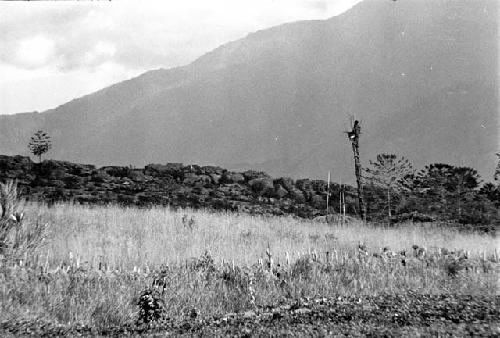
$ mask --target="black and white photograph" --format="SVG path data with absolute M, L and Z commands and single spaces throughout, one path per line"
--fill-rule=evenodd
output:
M 0 0 L 0 337 L 500 337 L 500 35 L 500 2 L 493 0 Z

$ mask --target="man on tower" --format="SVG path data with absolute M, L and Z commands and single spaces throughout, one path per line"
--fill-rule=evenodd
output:
M 351 141 L 353 141 L 359 138 L 360 131 L 360 127 L 359 122 L 357 119 L 354 123 L 354 125 L 352 131 L 348 132 L 347 131 L 348 137 Z

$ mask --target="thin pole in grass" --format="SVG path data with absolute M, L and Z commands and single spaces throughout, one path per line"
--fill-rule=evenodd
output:
M 49 267 L 49 260 L 50 248 L 46 250 L 48 251 L 47 252 L 45 264 L 45 271 L 48 271 Z
M 272 271 L 273 262 L 272 253 L 271 255 L 270 244 L 268 240 L 267 250 L 266 248 L 266 254 L 268 258 L 269 264 L 269 271 Z
M 343 178 L 339 177 L 340 184 L 339 185 L 339 221 L 341 225 L 345 224 L 346 220 L 346 213 L 345 194 L 345 185 L 342 184 L 342 179 Z
M 39 264 L 39 262 L 40 254 L 37 254 L 32 257 L 34 258 L 32 258 L 30 263 L 32 267 L 37 268 L 38 268 Z
M 342 177 L 339 177 L 340 184 L 339 185 L 339 215 L 342 215 Z M 339 217 L 338 221 L 342 224 L 342 217 Z
M 313 261 L 317 262 L 319 261 L 317 252 L 315 251 L 317 250 L 313 250 L 312 253 L 312 255 Z
M 328 171 L 327 188 L 326 205 L 326 222 L 328 222 L 329 206 L 330 189 L 331 171 Z
M 346 222 L 346 210 L 345 193 L 345 184 L 344 187 L 342 190 L 342 216 L 343 224 L 347 223 Z

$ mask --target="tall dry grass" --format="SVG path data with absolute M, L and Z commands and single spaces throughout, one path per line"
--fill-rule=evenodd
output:
M 497 238 L 483 234 L 463 233 L 430 225 L 418 227 L 407 225 L 396 228 L 384 229 L 357 223 L 344 226 L 336 226 L 288 218 L 268 218 L 190 210 L 171 211 L 165 208 L 141 209 L 110 206 L 91 207 L 66 204 L 58 204 L 50 208 L 36 203 L 25 206 L 26 222 L 50 223 L 47 243 L 29 257 L 28 267 L 7 265 L 0 269 L 0 320 L 41 319 L 68 325 L 79 323 L 100 327 L 133 323 L 138 316 L 137 296 L 160 275 L 164 286 L 161 297 L 165 304 L 165 314 L 172 319 L 184 318 L 194 308 L 202 317 L 247 310 L 304 297 L 406 293 L 498 294 L 498 274 L 486 269 L 450 275 L 446 265 L 427 266 L 424 261 L 414 260 L 403 266 L 399 260 L 389 261 L 359 254 L 358 242 L 365 242 L 371 253 L 387 246 L 395 251 L 403 249 L 410 251 L 412 245 L 465 249 L 477 256 L 484 252 L 491 256 L 497 246 Z M 268 268 L 269 256 L 274 260 L 273 269 Z M 170 266 L 161 273 L 157 270 L 165 264 Z M 327 251 L 331 253 L 327 262 L 325 256 Z
M 94 207 L 59 204 L 51 208 L 36 204 L 27 206 L 27 214 L 31 217 L 50 224 L 50 240 L 43 254 L 44 260 L 48 255 L 50 264 L 57 264 L 68 257 L 69 252 L 92 264 L 103 260 L 112 265 L 126 270 L 138 266 L 181 263 L 188 259 L 200 256 L 207 249 L 216 260 L 234 261 L 238 265 L 249 265 L 264 257 L 268 245 L 274 256 L 284 258 L 287 251 L 292 256 L 312 250 L 319 252 L 338 250 L 356 250 L 358 241 L 364 242 L 375 251 L 387 246 L 396 251 L 410 248 L 415 244 L 429 248 L 438 247 L 467 250 L 474 254 L 486 253 L 491 254 L 498 246 L 497 238 L 490 235 L 478 233 L 465 233 L 447 228 L 440 228 L 429 224 L 420 226 L 411 224 L 390 228 L 384 228 L 356 223 L 340 226 L 282 217 L 265 218 L 252 216 L 189 210 L 172 211 L 166 208 L 141 209 L 112 206 L 104 207 Z

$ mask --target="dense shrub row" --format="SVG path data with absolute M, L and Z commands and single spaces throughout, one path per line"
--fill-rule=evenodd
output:
M 17 179 L 21 193 L 30 199 L 49 202 L 70 201 L 86 204 L 114 204 L 144 206 L 165 205 L 180 207 L 203 208 L 261 214 L 281 215 L 292 214 L 300 217 L 311 218 L 326 214 L 326 195 L 330 195 L 330 213 L 339 212 L 339 196 L 341 188 L 336 182 L 328 187 L 327 182 L 320 180 L 282 178 L 274 179 L 265 173 L 250 170 L 242 173 L 233 172 L 217 167 L 172 163 L 164 165 L 152 164 L 140 169 L 130 167 L 110 166 L 99 168 L 94 166 L 60 161 L 46 160 L 41 163 L 33 163 L 27 156 L 0 156 L 0 180 Z M 393 222 L 409 221 L 425 222 L 439 220 L 460 224 L 487 225 L 486 229 L 490 229 L 499 224 L 500 214 L 500 187 L 491 183 L 482 185 L 478 174 L 473 169 L 455 167 L 444 164 L 434 164 L 405 180 L 405 189 L 384 189 L 367 181 L 365 188 L 365 197 L 367 201 L 367 218 L 371 221 Z M 350 215 L 358 216 L 356 189 L 347 185 L 342 187 L 345 194 L 346 212 Z M 391 203 L 387 203 L 387 193 L 390 193 Z M 388 208 L 391 216 L 388 220 Z

